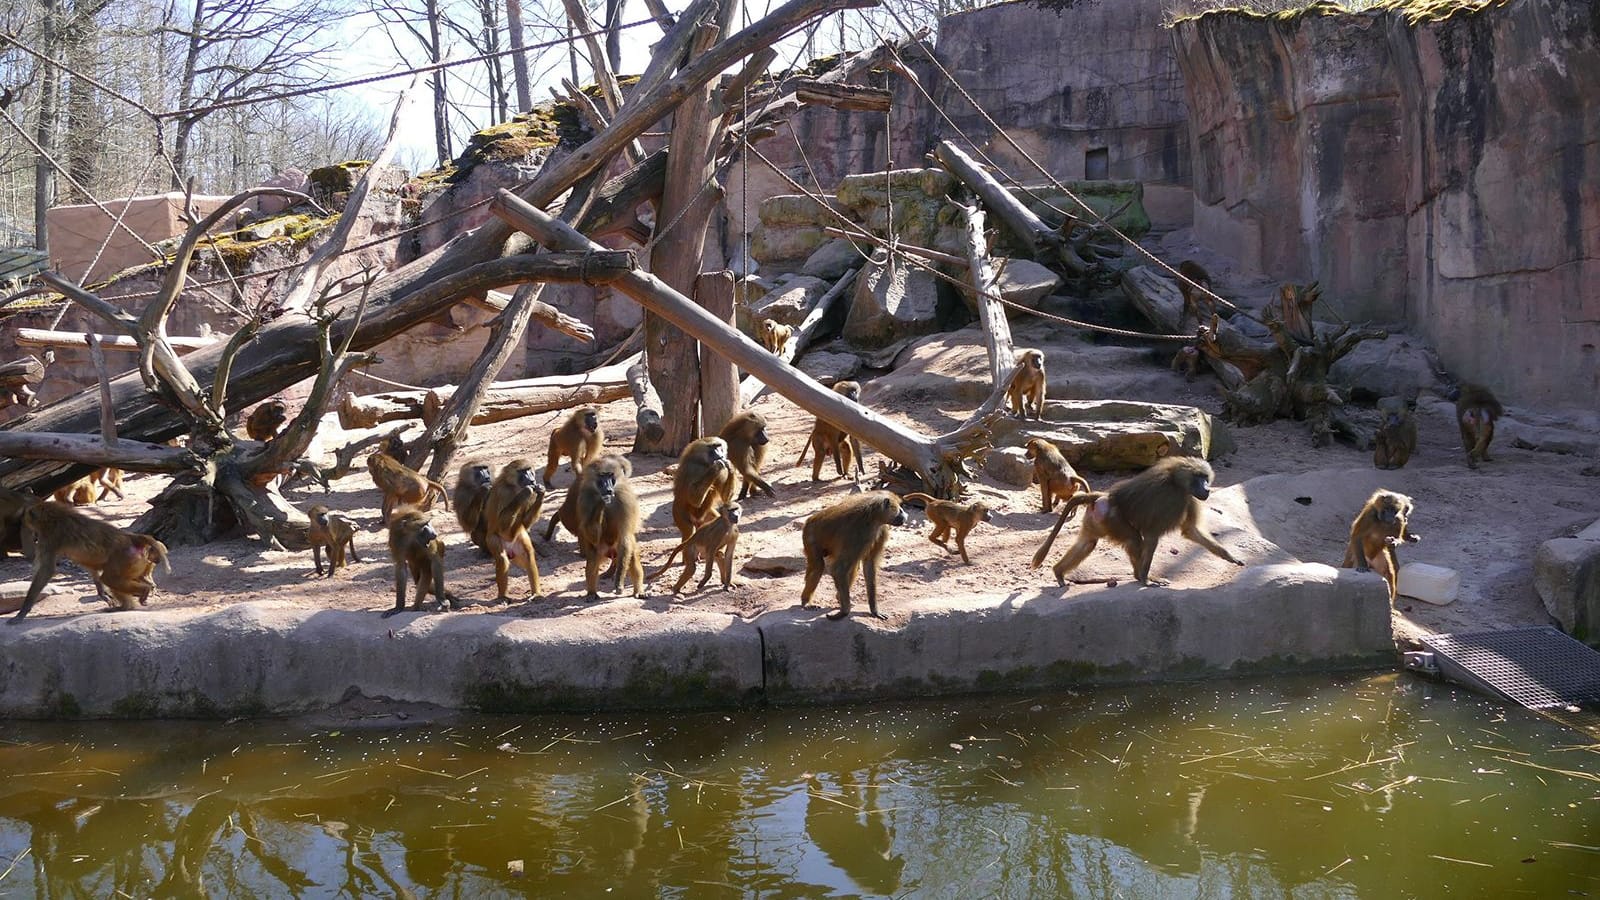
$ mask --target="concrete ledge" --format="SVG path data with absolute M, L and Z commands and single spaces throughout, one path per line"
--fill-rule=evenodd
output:
M 40 619 L 0 629 L 0 717 L 220 717 L 298 713 L 332 706 L 356 696 L 498 712 L 720 706 L 1038 688 L 1251 672 L 1381 666 L 1393 661 L 1387 598 L 1381 578 L 1314 564 L 1250 567 L 1228 584 L 1204 590 L 1074 587 L 1067 598 L 1029 588 L 1027 598 L 889 601 L 904 623 L 824 620 L 822 608 L 777 610 L 748 622 L 677 606 L 668 612 L 597 607 L 554 619 L 520 619 L 489 615 L 405 614 L 386 620 L 372 613 L 311 610 L 252 601 L 209 612 L 143 612 Z

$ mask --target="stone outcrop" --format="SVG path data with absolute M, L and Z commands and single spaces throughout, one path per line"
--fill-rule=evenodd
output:
M 1167 456 L 1192 455 L 1210 459 L 1214 454 L 1212 443 L 1212 416 L 1194 407 L 1112 400 L 1046 401 L 1043 421 L 1002 418 L 991 428 L 996 445 L 1021 446 L 1034 436 L 1052 441 L 1075 467 L 1089 471 L 1126 471 L 1144 468 Z
M 1272 278 L 1320 281 L 1336 309 L 1347 318 L 1404 321 L 1437 348 L 1443 365 L 1458 376 L 1487 383 L 1511 404 L 1591 405 L 1600 388 L 1600 168 L 1600 104 L 1600 22 L 1591 4 L 1549 0 L 1519 0 L 1474 10 L 1453 8 L 1414 21 L 1405 8 L 1356 13 L 1331 12 L 1321 6 L 1297 15 L 1257 16 L 1217 12 L 1179 22 L 1174 31 L 1193 131 L 1196 233 L 1211 247 Z
M 1600 646 L 1600 522 L 1596 522 L 1574 537 L 1553 539 L 1541 545 L 1534 560 L 1534 577 L 1535 587 L 1547 611 L 1569 634 L 1592 645 Z

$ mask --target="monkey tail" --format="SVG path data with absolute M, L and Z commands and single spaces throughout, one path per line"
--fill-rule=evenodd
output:
M 426 479 L 429 486 L 428 490 L 431 492 L 437 492 L 445 510 L 450 510 L 450 504 L 447 491 L 440 483 L 431 479 Z
M 689 545 L 693 539 L 693 534 L 689 539 L 682 542 L 670 552 L 664 563 L 653 573 L 647 576 L 646 581 L 653 581 L 659 578 L 673 567 L 673 561 L 681 551 Z
M 911 492 L 903 495 L 902 499 L 906 501 L 917 501 L 922 503 L 925 507 L 933 502 L 937 499 L 928 494 L 919 492 Z
M 1076 487 L 1078 491 L 1085 493 L 1092 492 L 1088 482 L 1080 476 L 1074 475 L 1070 480 Z
M 802 452 L 793 467 L 797 467 L 802 464 L 811 448 L 811 442 L 808 438 L 804 443 L 802 447 Z
M 1030 568 L 1037 569 L 1042 565 L 1053 543 L 1064 524 L 1075 515 L 1077 507 L 1093 503 L 1100 495 L 1087 492 L 1083 492 L 1074 495 L 1064 506 L 1057 522 L 1031 561 Z

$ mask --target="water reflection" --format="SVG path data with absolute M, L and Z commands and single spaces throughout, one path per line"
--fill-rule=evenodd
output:
M 0 896 L 129 897 L 827 896 L 1338 897 L 1600 893 L 1600 757 L 1581 735 L 1446 688 L 1389 676 L 1159 687 L 1040 697 L 727 714 L 513 718 L 466 717 L 447 725 L 310 730 L 283 723 L 0 724 Z

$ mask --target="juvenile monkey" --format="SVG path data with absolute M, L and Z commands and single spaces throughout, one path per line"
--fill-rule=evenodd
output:
M 1464 448 L 1467 453 L 1469 468 L 1477 469 L 1479 460 L 1492 461 L 1489 455 L 1489 447 L 1494 434 L 1496 420 L 1505 414 L 1502 405 L 1487 387 L 1471 383 L 1462 383 L 1455 404 L 1456 415 Z
M 288 419 L 286 403 L 275 399 L 263 402 L 254 409 L 247 418 L 245 427 L 247 435 L 254 440 L 266 442 L 275 438 Z
M 532 597 L 541 596 L 539 574 L 529 531 L 538 515 L 546 494 L 536 475 L 533 461 L 518 458 L 508 463 L 496 477 L 489 491 L 483 514 L 488 548 L 494 559 L 498 601 L 508 601 L 508 584 L 509 564 L 514 563 L 528 573 Z
M 426 596 L 432 591 L 439 608 L 443 609 L 447 601 L 443 578 L 443 561 L 445 547 L 424 511 L 408 505 L 395 508 L 388 525 L 388 548 L 394 564 L 396 601 L 394 607 L 382 614 L 386 617 L 405 611 L 408 574 L 416 589 L 412 610 L 421 611 Z M 448 601 L 453 609 L 458 607 L 454 601 Z
M 1013 415 L 1020 419 L 1030 418 L 1041 419 L 1046 396 L 1047 384 L 1043 353 L 1036 349 L 1023 349 L 1016 352 L 1016 366 L 1007 389 L 1008 406 Z
M 366 461 L 373 481 L 382 494 L 382 507 L 383 521 L 387 522 L 391 513 L 397 505 L 404 504 L 425 511 L 431 507 L 435 492 L 444 503 L 446 510 L 450 508 L 448 497 L 443 486 L 399 462 L 381 450 L 370 455 Z
M 329 564 L 327 574 L 329 578 L 346 565 L 345 552 L 347 547 L 351 559 L 357 563 L 361 561 L 355 550 L 354 542 L 355 525 L 346 517 L 330 510 L 326 505 L 318 504 L 309 508 L 308 513 L 310 524 L 308 535 L 313 552 L 317 575 L 323 575 L 322 550 L 327 549 Z
M 964 564 L 971 565 L 964 544 L 965 537 L 980 521 L 987 522 L 992 521 L 992 512 L 981 500 L 966 504 L 936 498 L 924 493 L 915 492 L 904 495 L 903 500 L 924 503 L 926 517 L 935 526 L 928 539 L 950 553 L 959 552 Z M 952 533 L 956 543 L 956 549 L 950 548 L 947 542 Z
M 680 593 L 693 574 L 699 560 L 706 560 L 706 571 L 696 588 L 697 592 L 704 589 L 717 566 L 721 566 L 723 591 L 731 590 L 732 584 L 732 564 L 739 532 L 738 527 L 741 511 L 736 501 L 721 505 L 717 518 L 702 526 L 673 549 L 661 567 L 646 579 L 653 582 L 671 568 L 673 560 L 681 550 L 684 555 L 684 572 L 672 590 L 675 595 Z
M 744 500 L 754 490 L 763 492 L 769 497 L 776 497 L 772 487 L 758 472 L 764 460 L 769 441 L 766 420 L 759 412 L 747 411 L 735 416 L 724 426 L 719 435 L 726 442 L 729 461 L 743 478 L 737 500 Z
M 95 470 L 84 476 L 53 491 L 53 497 L 57 502 L 70 503 L 75 506 L 90 505 L 103 501 L 108 494 L 114 493 L 118 499 L 124 499 L 125 495 L 122 489 L 122 470 L 112 467 L 108 467 Z
M 463 532 L 467 534 L 471 542 L 480 549 L 487 551 L 487 529 L 484 513 L 493 478 L 489 465 L 480 460 L 472 460 L 460 466 L 453 496 L 456 516 Z
M 546 487 L 552 486 L 552 478 L 563 456 L 571 457 L 572 470 L 576 476 L 589 461 L 601 454 L 604 437 L 599 425 L 597 408 L 586 406 L 574 410 L 560 427 L 553 431 L 550 438 L 547 465 L 543 474 L 543 480 Z
M 783 325 L 770 318 L 763 318 L 758 325 L 758 337 L 762 346 L 775 355 L 780 355 L 783 349 L 794 333 L 791 326 Z
M 93 519 L 64 504 L 53 502 L 32 504 L 21 517 L 34 542 L 33 578 L 23 603 L 12 623 L 19 622 L 33 607 L 63 557 L 89 571 L 101 596 L 123 610 L 131 609 L 135 599 L 144 606 L 155 585 L 152 572 L 158 563 L 169 569 L 167 549 L 162 542 L 148 535 L 124 532 L 110 524 Z
M 819 481 L 825 454 L 832 454 L 840 477 L 850 477 L 853 466 L 857 481 L 865 473 L 859 438 L 818 418 L 808 439 L 795 465 L 802 464 L 809 449 L 814 451 L 812 481 Z M 859 383 L 849 380 L 837 382 L 831 389 L 852 402 L 859 403 L 861 389 Z
M 1033 557 L 1031 568 L 1041 566 L 1061 526 L 1082 506 L 1088 507 L 1077 540 L 1052 568 L 1058 584 L 1065 586 L 1067 575 L 1087 558 L 1101 539 L 1109 539 L 1122 546 L 1133 565 L 1135 579 L 1145 584 L 1166 585 L 1166 580 L 1151 579 L 1149 573 L 1160 538 L 1174 530 L 1230 563 L 1244 565 L 1204 529 L 1204 509 L 1200 501 L 1208 499 L 1213 471 L 1204 460 L 1188 457 L 1167 457 L 1142 472 L 1113 485 L 1108 491 L 1079 493 L 1067 502 L 1052 532 Z M 1074 583 L 1110 582 L 1106 579 Z
M 1032 482 L 1041 485 L 1041 512 L 1051 512 L 1057 500 L 1070 501 L 1075 493 L 1080 491 L 1087 492 L 1090 488 L 1086 480 L 1079 476 L 1054 443 L 1042 438 L 1031 438 L 1026 445 L 1025 458 L 1033 461 L 1034 468 Z
M 643 570 L 636 543 L 640 520 L 637 497 L 629 481 L 632 469 L 627 458 L 612 454 L 601 456 L 584 469 L 574 490 L 576 495 L 574 507 L 575 531 L 585 563 L 585 577 L 588 601 L 598 600 L 597 586 L 602 560 L 617 559 L 615 591 L 620 594 L 625 576 L 633 579 L 633 597 L 643 597 Z
M 1207 318 L 1216 316 L 1215 303 L 1207 292 L 1211 290 L 1211 277 L 1205 268 L 1193 260 L 1185 260 L 1178 265 L 1177 272 L 1184 277 L 1177 280 L 1183 302 L 1183 309 L 1180 314 L 1180 322 L 1184 316 L 1193 315 L 1197 322 L 1204 322 Z M 1190 282 L 1204 289 L 1196 289 Z
M 826 615 L 831 621 L 848 617 L 851 607 L 850 588 L 858 570 L 862 571 L 871 617 L 884 618 L 877 610 L 877 577 L 892 525 L 904 525 L 905 517 L 899 497 L 884 491 L 874 491 L 853 496 L 811 515 L 802 528 L 802 542 L 806 565 L 805 583 L 800 604 L 808 607 L 825 569 L 833 576 L 838 597 L 839 609 Z
M 732 500 L 736 477 L 728 452 L 728 442 L 720 437 L 706 437 L 692 442 L 682 451 L 674 478 L 672 512 L 674 524 L 679 528 L 682 540 L 687 540 L 699 527 L 715 518 L 717 505 Z
M 1341 566 L 1359 571 L 1375 570 L 1388 582 L 1390 602 L 1397 596 L 1398 562 L 1395 549 L 1401 542 L 1418 542 L 1421 536 L 1407 532 L 1409 517 L 1414 507 L 1412 499 L 1405 495 L 1380 489 L 1370 497 L 1352 524 L 1347 550 Z
M 1375 435 L 1374 466 L 1380 469 L 1398 469 L 1405 465 L 1416 448 L 1418 438 L 1417 427 L 1412 412 L 1413 404 L 1401 397 L 1391 396 L 1379 400 L 1376 406 L 1381 418 Z

